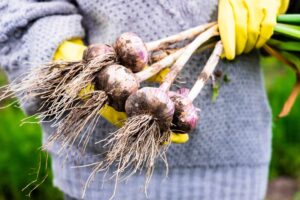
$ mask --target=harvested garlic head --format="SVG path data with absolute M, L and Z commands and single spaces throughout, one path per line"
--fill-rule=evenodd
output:
M 116 58 L 116 53 L 113 47 L 109 45 L 105 44 L 98 43 L 100 44 L 95 44 L 88 46 L 87 50 L 86 48 L 83 54 L 83 59 L 85 62 L 89 62 L 96 58 L 97 57 L 103 55 L 110 54 L 115 55 Z
M 171 125 L 175 107 L 173 102 L 165 92 L 158 88 L 144 87 L 132 95 L 127 99 L 125 107 L 126 113 L 128 117 L 139 115 L 147 114 L 152 116 L 154 120 L 158 123 L 161 131 L 164 132 L 170 130 Z
M 126 33 L 121 34 L 117 39 L 115 43 L 115 48 L 119 59 L 121 64 L 130 69 L 134 72 L 138 72 L 140 71 L 147 65 L 148 61 L 148 52 L 146 47 L 143 41 L 140 37 L 135 34 L 130 32 L 126 32 Z
M 175 110 L 173 118 L 172 127 L 172 131 L 185 133 L 189 132 L 193 129 L 195 129 L 199 119 L 198 110 L 193 104 L 193 103 L 186 95 L 176 92 L 169 92 L 169 97 L 171 98 L 175 105 Z
M 139 83 L 132 72 L 128 69 L 125 67 L 121 65 L 114 64 L 104 68 L 105 69 L 101 70 L 96 79 L 96 89 L 105 91 L 108 96 L 109 100 L 109 105 L 111 106 L 118 111 L 125 111 L 125 103 L 127 99 L 129 96 L 137 91 L 139 87 Z

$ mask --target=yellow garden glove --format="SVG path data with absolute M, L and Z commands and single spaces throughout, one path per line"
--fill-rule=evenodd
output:
M 86 47 L 81 39 L 71 39 L 73 40 L 64 41 L 58 48 L 53 57 L 53 61 L 54 60 L 77 61 L 82 59 L 82 57 L 83 53 L 86 48 Z M 126 113 L 117 111 L 109 105 L 105 105 L 99 112 L 100 115 L 104 118 L 110 123 L 118 127 L 121 127 L 126 119 Z M 181 134 L 173 133 L 171 137 L 171 142 L 174 143 L 179 143 L 177 144 L 188 142 L 189 138 L 188 134 Z M 94 85 L 90 84 L 78 94 L 79 96 L 84 97 L 88 96 L 89 93 L 94 90 Z M 168 73 L 168 69 L 165 69 L 159 74 L 154 77 L 151 78 L 151 81 L 160 82 L 164 79 L 165 75 Z
M 57 60 L 72 61 L 77 61 L 82 59 L 82 57 L 83 53 L 86 48 L 86 47 L 81 39 L 71 39 L 73 40 L 68 40 L 63 42 L 57 49 L 53 57 L 53 60 Z
M 253 49 L 262 47 L 266 42 L 273 34 L 274 28 L 276 24 L 276 17 L 280 14 L 286 12 L 287 8 L 288 8 L 289 0 L 219 0 L 218 13 L 218 24 L 221 38 L 224 48 L 225 55 L 228 60 L 234 59 L 236 55 L 249 52 Z
M 170 69 L 168 66 L 167 68 L 166 68 L 162 70 L 157 74 L 154 76 L 148 79 L 147 81 L 157 83 L 162 83 L 167 74 L 169 73 Z M 144 69 L 148 67 L 148 66 L 144 68 Z

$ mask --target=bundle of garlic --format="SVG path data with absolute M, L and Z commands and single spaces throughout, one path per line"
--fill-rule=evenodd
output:
M 212 74 L 219 61 L 223 48 L 221 42 L 217 43 L 208 61 L 199 75 L 197 80 L 189 93 L 183 93 L 173 92 L 169 90 L 173 82 L 178 74 L 182 69 L 194 51 L 205 41 L 210 37 L 217 34 L 215 27 L 199 36 L 190 44 L 186 48 L 184 52 L 178 59 L 172 67 L 162 84 L 158 88 L 154 87 L 143 87 L 129 97 L 126 102 L 125 108 L 128 118 L 123 127 L 118 130 L 105 139 L 106 145 L 110 147 L 106 155 L 105 160 L 99 162 L 94 169 L 86 184 L 88 185 L 95 175 L 101 171 L 105 171 L 117 166 L 113 174 L 118 182 L 119 179 L 124 180 L 139 171 L 146 169 L 147 177 L 146 186 L 149 182 L 155 166 L 155 160 L 160 157 L 167 163 L 165 153 L 170 142 L 170 138 L 172 131 L 182 132 L 186 133 L 195 128 L 199 118 L 198 114 L 198 110 L 193 104 L 194 99 L 199 95 L 205 83 Z M 118 177 L 124 173 L 126 177 Z
M 172 65 L 185 50 L 185 47 L 169 50 L 173 44 L 177 44 L 203 34 L 212 27 L 216 27 L 215 23 L 208 23 L 156 41 L 144 43 L 140 37 L 133 33 L 124 33 L 119 36 L 113 46 L 102 44 L 95 44 L 90 46 L 85 50 L 81 61 L 71 62 L 57 61 L 35 68 L 31 71 L 18 83 L 13 82 L 4 89 L 6 89 L 0 100 L 11 96 L 16 93 L 19 94 L 21 102 L 29 100 L 34 97 L 39 99 L 41 103 L 37 116 L 41 121 L 45 120 L 50 121 L 57 130 L 49 139 L 45 147 L 58 140 L 62 141 L 61 151 L 67 149 L 73 145 L 83 130 L 87 132 L 84 146 L 86 145 L 90 134 L 91 134 L 99 117 L 98 112 L 107 104 L 114 108 L 117 111 L 125 111 L 125 103 L 128 97 L 138 91 L 141 82 L 145 81 L 159 72 L 163 69 Z M 212 30 L 209 35 L 203 42 L 203 43 L 216 34 Z M 150 66 L 143 70 L 141 69 L 150 64 Z M 151 64 L 151 60 L 155 60 L 155 62 Z M 161 51 L 166 53 L 161 55 Z M 154 55 L 150 61 L 151 55 Z

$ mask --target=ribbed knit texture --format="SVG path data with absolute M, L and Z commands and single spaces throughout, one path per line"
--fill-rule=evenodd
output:
M 168 158 L 170 170 L 169 179 L 163 181 L 163 166 L 161 161 L 158 162 L 149 190 L 149 199 L 247 199 L 252 200 L 263 199 L 267 177 L 270 149 L 271 117 L 266 97 L 259 65 L 257 52 L 238 57 L 234 62 L 222 61 L 217 67 L 228 75 L 231 81 L 221 86 L 220 94 L 216 102 L 211 101 L 212 91 L 209 83 L 194 103 L 201 109 L 201 120 L 196 130 L 191 133 L 190 141 L 182 145 L 171 145 L 168 154 Z M 0 3 L 0 64 L 6 71 L 11 80 L 16 78 L 31 67 L 36 67 L 41 63 L 50 61 L 56 49 L 61 42 L 68 39 L 82 37 L 89 43 L 101 42 L 112 43 L 119 34 L 126 31 L 132 31 L 138 34 L 146 41 L 157 39 L 205 22 L 216 20 L 216 9 L 217 1 L 193 0 L 182 1 L 178 0 L 105 0 L 101 1 L 93 0 L 77 0 L 76 5 L 64 0 L 44 2 L 31 1 L 3 0 Z M 116 129 L 101 118 L 88 146 L 87 153 L 82 157 L 75 146 L 63 169 L 61 160 L 57 155 L 57 143 L 50 152 L 53 156 L 54 184 L 70 196 L 77 198 L 81 196 L 82 186 L 91 170 L 90 168 L 69 169 L 74 166 L 92 163 L 100 160 L 99 154 L 104 151 L 100 145 L 95 145 L 95 141 L 102 139 L 110 132 Z M 180 80 L 185 82 L 182 86 L 190 88 L 196 79 L 196 75 L 209 57 L 208 53 L 194 56 L 180 76 Z M 137 175 L 132 177 L 126 186 L 120 186 L 117 195 L 117 199 L 145 199 L 144 193 L 139 189 L 143 184 L 144 175 Z M 107 199 L 111 194 L 114 182 L 105 182 L 103 190 L 100 186 L 102 179 L 100 174 L 88 191 L 85 199 Z M 37 110 L 36 102 L 32 101 L 23 106 L 26 112 L 31 114 Z M 54 131 L 49 124 L 43 124 L 44 140 Z
M 224 166 L 188 168 L 172 168 L 166 178 L 165 170 L 157 170 L 154 174 L 151 182 L 147 190 L 147 197 L 145 194 L 144 185 L 145 181 L 143 176 L 135 175 L 126 182 L 118 185 L 116 194 L 114 199 L 119 200 L 146 200 L 148 195 L 148 199 L 159 200 L 224 200 L 263 200 L 267 184 L 268 166 L 264 165 L 251 167 L 239 165 L 241 166 Z M 73 196 L 77 197 L 81 195 L 84 182 L 76 182 L 75 187 L 69 188 L 69 184 L 73 182 L 74 179 L 85 180 L 89 175 L 88 171 L 75 169 L 68 165 L 60 166 L 63 160 L 54 156 L 53 161 L 53 171 L 60 171 L 63 176 L 54 180 L 54 184 L 65 190 L 69 191 Z M 88 190 L 85 199 L 107 200 L 113 195 L 114 187 L 114 179 L 108 181 L 110 174 L 108 173 L 105 178 L 101 173 L 95 178 L 100 181 L 94 181 Z M 69 176 L 64 176 L 68 174 Z

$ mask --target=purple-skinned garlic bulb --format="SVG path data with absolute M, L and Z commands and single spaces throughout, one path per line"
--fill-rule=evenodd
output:
M 125 32 L 118 37 L 115 43 L 115 47 L 120 63 L 134 72 L 138 72 L 142 70 L 148 63 L 148 52 L 145 44 L 141 38 L 137 35 L 134 33 L 129 32 Z
M 196 128 L 196 126 L 199 120 L 199 116 L 198 113 L 199 109 L 194 106 L 193 103 L 187 96 L 188 89 L 181 89 L 180 91 L 176 92 L 171 91 L 169 92 L 169 96 L 172 100 L 174 102 L 175 108 L 171 129 L 173 132 L 180 133 L 187 133 Z M 184 91 L 184 93 L 180 92 Z
M 168 131 L 171 124 L 175 108 L 174 104 L 165 91 L 158 88 L 148 87 L 144 87 L 139 90 L 128 98 L 126 102 L 125 108 L 127 116 L 130 117 L 146 114 L 147 115 L 151 115 L 157 122 L 162 133 Z

